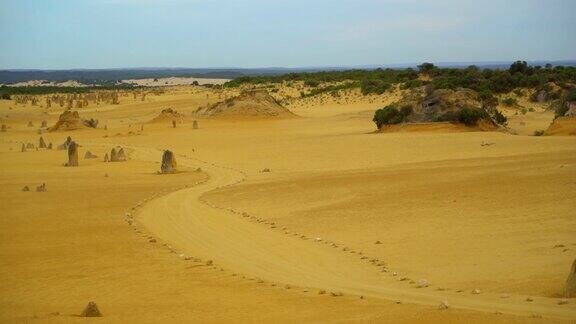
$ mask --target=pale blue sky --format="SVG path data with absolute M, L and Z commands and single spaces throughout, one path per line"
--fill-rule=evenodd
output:
M 438 62 L 505 61 L 517 59 L 534 60 L 576 59 L 576 0 L 487 0 L 477 1 L 455 0 L 165 0 L 0 0 L 0 68 L 103 68 L 126 67 L 291 67 L 410 63 L 426 61 Z

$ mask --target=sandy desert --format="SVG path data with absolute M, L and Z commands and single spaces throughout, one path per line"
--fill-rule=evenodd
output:
M 273 1 L 255 0 L 0 0 L 0 324 L 7 323 L 272 323 L 482 323 L 576 323 L 576 79 L 576 0 L 435 0 Z
M 238 113 L 215 118 L 195 118 L 195 111 L 237 96 L 239 91 L 177 85 L 159 93 L 148 94 L 144 100 L 128 91 L 119 94 L 119 104 L 97 103 L 77 110 L 81 119 L 99 119 L 98 128 L 54 129 L 63 108 L 15 104 L 13 100 L 0 100 L 0 112 L 7 131 L 1 133 L 0 199 L 4 210 L 0 228 L 1 277 L 0 312 L 1 322 L 73 322 L 86 320 L 78 316 L 89 301 L 96 301 L 105 322 L 397 322 L 537 323 L 570 322 L 576 318 L 576 303 L 562 294 L 576 252 L 576 219 L 574 213 L 576 194 L 576 144 L 574 136 L 531 136 L 532 132 L 551 122 L 554 114 L 540 106 L 525 115 L 507 111 L 511 131 L 460 131 L 449 124 L 421 125 L 376 133 L 371 119 L 375 109 L 399 98 L 397 89 L 366 97 L 351 89 L 346 96 L 313 101 L 292 97 L 283 104 L 294 115 L 287 118 L 246 118 L 237 103 Z M 61 146 L 69 135 L 78 145 L 78 167 L 65 167 L 68 152 Z M 159 175 L 163 150 L 173 151 L 178 172 Z M 103 162 L 112 148 L 123 148 L 127 161 Z M 276 99 L 295 90 L 280 86 Z M 37 148 L 41 136 L 53 149 Z M 45 193 L 34 189 L 44 183 Z M 162 109 L 174 111 L 163 117 Z M 22 153 L 21 145 L 31 143 Z

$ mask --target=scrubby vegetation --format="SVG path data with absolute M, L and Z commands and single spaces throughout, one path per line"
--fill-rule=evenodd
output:
M 508 70 L 481 69 L 475 66 L 470 66 L 466 68 L 439 68 L 430 63 L 424 63 L 418 66 L 418 70 L 410 68 L 404 69 L 387 69 L 332 71 L 301 73 L 294 73 L 272 76 L 248 76 L 237 78 L 225 84 L 228 88 L 248 84 L 280 83 L 294 81 L 301 81 L 310 86 L 316 87 L 324 83 L 329 83 L 349 81 L 355 81 L 354 87 L 360 88 L 364 95 L 381 93 L 395 84 L 402 84 L 402 88 L 409 89 L 431 83 L 435 89 L 447 89 L 468 88 L 481 93 L 498 94 L 510 92 L 514 90 L 523 95 L 523 91 L 518 88 L 532 88 L 545 87 L 551 81 L 561 87 L 567 87 L 567 83 L 576 83 L 576 67 L 568 67 L 560 66 L 543 68 L 539 66 L 529 66 L 525 61 L 519 61 L 512 64 Z M 425 80 L 419 79 L 419 73 L 430 76 L 432 80 Z
M 385 125 L 392 124 L 398 124 L 406 121 L 406 119 L 412 112 L 412 107 L 407 105 L 402 107 L 399 110 L 395 105 L 392 105 L 376 110 L 373 120 L 379 130 Z
M 503 99 L 502 102 L 505 106 L 510 107 L 517 105 L 517 100 L 513 98 L 508 97 L 508 98 Z
M 477 124 L 480 120 L 488 117 L 487 113 L 484 109 L 480 108 L 472 107 L 464 107 L 459 111 L 458 121 L 466 125 L 467 126 L 472 126 L 477 125 Z

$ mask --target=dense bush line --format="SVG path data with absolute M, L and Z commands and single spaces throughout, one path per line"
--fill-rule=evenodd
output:
M 433 85 L 435 89 L 444 89 L 469 88 L 479 92 L 506 93 L 518 88 L 544 87 L 549 82 L 553 82 L 564 88 L 567 83 L 576 83 L 576 67 L 553 66 L 547 65 L 546 67 L 530 66 L 524 61 L 519 61 L 512 64 L 508 70 L 481 69 L 475 66 L 470 66 L 466 68 L 439 68 L 430 63 L 421 64 L 417 70 L 411 68 L 403 69 L 386 69 L 364 70 L 331 71 L 304 73 L 292 73 L 274 76 L 248 76 L 235 79 L 225 84 L 231 87 L 247 84 L 278 83 L 288 81 L 302 81 L 308 86 L 316 87 L 327 82 L 357 81 L 356 86 L 360 88 L 363 94 L 380 94 L 394 84 L 402 83 L 404 88 L 417 87 L 429 83 Z M 431 77 L 431 82 L 418 79 L 419 73 Z

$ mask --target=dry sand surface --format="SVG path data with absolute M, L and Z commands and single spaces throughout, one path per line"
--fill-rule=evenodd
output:
M 282 103 L 301 118 L 259 121 L 199 119 L 199 129 L 192 129 L 193 111 L 237 95 L 237 91 L 176 87 L 142 100 L 122 95 L 119 106 L 102 104 L 79 109 L 80 117 L 99 119 L 99 128 L 43 133 L 45 141 L 59 146 L 69 134 L 80 146 L 78 167 L 64 167 L 66 150 L 20 150 L 22 143 L 38 144 L 37 129 L 43 119 L 53 126 L 62 109 L 16 105 L 10 101 L 0 101 L 0 116 L 9 129 L 0 134 L 0 201 L 4 211 L 0 220 L 0 322 L 74 322 L 87 320 L 78 316 L 90 300 L 96 302 L 104 318 L 94 320 L 114 323 L 219 322 L 558 323 L 576 322 L 576 300 L 561 298 L 562 289 L 576 255 L 576 139 L 572 136 L 527 136 L 553 118 L 541 109 L 524 115 L 507 114 L 525 122 L 522 130 L 510 125 L 520 136 L 502 132 L 453 132 L 409 130 L 405 132 L 375 133 L 371 120 L 374 109 L 393 100 L 398 94 L 360 98 L 351 93 L 339 98 L 288 98 Z M 187 117 L 174 129 L 170 122 L 148 123 L 164 108 L 172 108 Z M 163 149 L 174 151 L 179 173 L 158 175 Z M 121 145 L 129 156 L 127 162 L 102 162 L 106 151 Z M 294 89 L 281 89 L 274 96 L 290 94 Z M 83 159 L 87 150 L 100 158 Z M 47 192 L 34 192 L 44 182 Z M 441 302 L 447 302 L 449 309 L 438 309 Z

